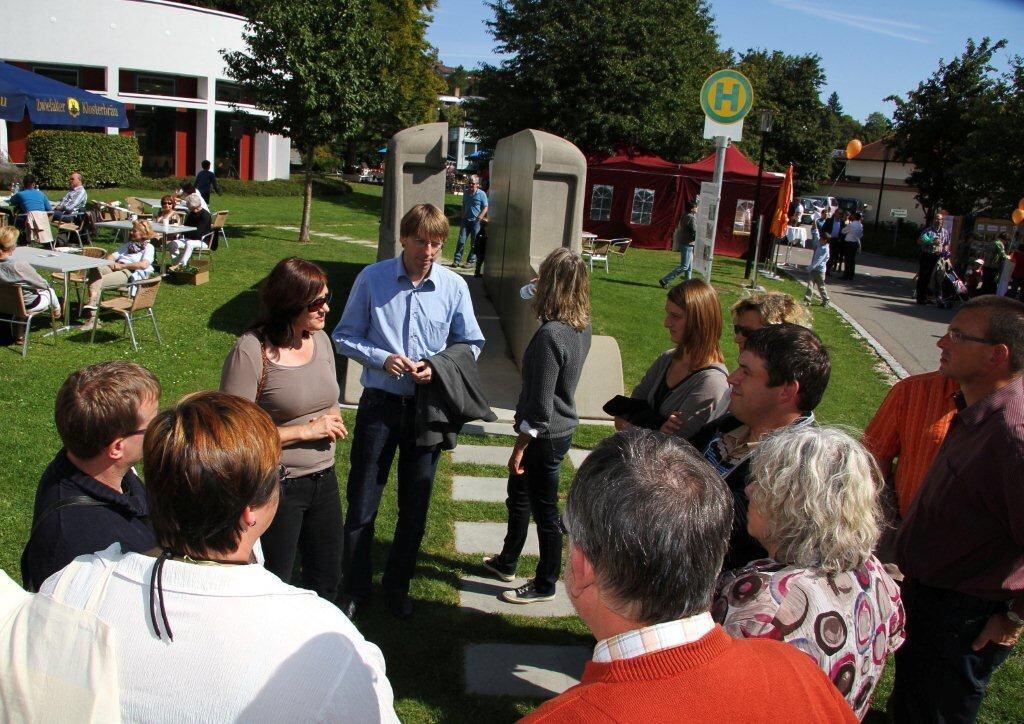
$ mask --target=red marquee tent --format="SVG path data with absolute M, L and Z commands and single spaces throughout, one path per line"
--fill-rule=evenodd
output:
M 589 159 L 583 228 L 602 238 L 630 236 L 635 246 L 643 248 L 670 249 L 672 242 L 672 235 L 687 202 L 699 195 L 701 182 L 711 182 L 714 173 L 715 153 L 691 164 L 675 164 L 653 155 L 620 153 L 605 159 Z M 744 254 L 749 243 L 750 219 L 757 180 L 757 168 L 734 145 L 727 148 L 721 206 L 716 237 L 716 253 L 737 257 Z M 766 171 L 762 176 L 761 212 L 770 222 L 783 176 Z

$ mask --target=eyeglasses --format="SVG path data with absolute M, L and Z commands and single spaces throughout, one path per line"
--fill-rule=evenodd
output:
M 310 312 L 318 312 L 326 305 L 330 304 L 332 297 L 332 293 L 328 293 L 327 295 L 315 299 L 307 305 L 307 310 Z
M 990 345 L 997 345 L 1002 343 L 985 338 L 967 335 L 958 330 L 948 329 L 945 334 L 939 337 L 947 337 L 952 343 L 957 344 L 964 342 L 972 342 Z
M 757 330 L 746 327 L 736 324 L 733 325 L 734 334 L 739 336 L 748 337 L 752 334 Z

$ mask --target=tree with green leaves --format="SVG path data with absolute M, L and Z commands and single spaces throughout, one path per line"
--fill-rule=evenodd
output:
M 313 0 L 266 0 L 253 5 L 244 33 L 245 51 L 223 52 L 229 77 L 239 84 L 255 106 L 270 114 L 251 116 L 259 130 L 289 137 L 302 153 L 305 173 L 305 190 L 299 241 L 308 243 L 315 148 L 339 138 L 347 139 L 359 131 L 379 98 L 379 51 L 383 42 L 373 24 L 373 16 L 364 0 L 334 0 L 326 3 Z
M 893 127 L 892 121 L 882 113 L 876 111 L 868 115 L 862 127 L 860 139 L 865 145 L 886 137 L 892 133 Z
M 489 4 L 496 16 L 487 24 L 497 43 L 497 51 L 510 56 L 498 66 L 485 65 L 480 72 L 479 91 L 483 98 L 470 104 L 468 111 L 485 146 L 492 146 L 501 138 L 526 128 L 545 130 L 566 138 L 588 153 L 612 152 L 619 147 L 643 148 L 668 158 L 692 160 L 705 146 L 698 90 L 710 72 L 725 65 L 725 55 L 719 51 L 710 10 L 706 0 L 636 0 L 628 4 L 618 0 L 497 0 Z
M 974 212 L 984 191 L 980 186 L 973 153 L 993 154 L 994 147 L 977 148 L 971 141 L 979 129 L 979 120 L 986 118 L 1000 103 L 1003 90 L 992 63 L 994 54 L 1005 47 L 1006 40 L 992 41 L 986 36 L 979 44 L 969 39 L 964 53 L 948 62 L 940 59 L 939 68 L 905 97 L 895 95 L 885 98 L 896 104 L 892 139 L 896 157 L 916 167 L 907 181 L 919 189 L 917 196 L 929 222 L 941 207 L 956 215 Z
M 776 110 L 773 128 L 766 138 L 766 168 L 780 170 L 792 163 L 795 168 L 795 190 L 797 194 L 811 192 L 829 175 L 831 167 L 831 153 L 836 147 L 839 130 L 837 116 L 843 112 L 834 93 L 834 108 L 830 109 L 821 101 L 819 93 L 826 80 L 820 57 L 814 54 L 790 55 L 779 51 L 749 50 L 735 60 L 735 67 L 748 77 L 754 89 L 755 105 L 747 120 L 742 147 L 754 153 L 760 142 L 757 124 L 761 108 Z

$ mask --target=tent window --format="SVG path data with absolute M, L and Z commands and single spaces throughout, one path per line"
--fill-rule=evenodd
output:
M 595 221 L 608 221 L 610 217 L 613 192 L 613 186 L 609 185 L 601 185 L 595 184 L 592 190 L 592 194 L 590 212 L 590 220 Z
M 754 201 L 750 200 L 740 199 L 737 202 L 733 226 L 733 234 L 748 235 L 752 232 L 752 221 Z
M 631 224 L 644 225 L 650 224 L 652 214 L 655 192 L 653 189 L 637 188 L 634 191 L 631 218 Z

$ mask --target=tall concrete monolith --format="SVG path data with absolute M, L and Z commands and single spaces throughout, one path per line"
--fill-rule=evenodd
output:
M 488 216 L 490 220 L 484 274 L 487 292 L 496 309 L 511 353 L 518 364 L 539 323 L 531 305 L 520 298 L 519 289 L 536 275 L 543 259 L 556 248 L 566 247 L 579 252 L 582 240 L 586 161 L 580 150 L 567 140 L 541 131 L 525 130 L 498 141 L 491 167 Z M 608 417 L 600 410 L 603 403 L 623 390 L 621 359 L 616 339 L 604 336 L 595 336 L 581 379 L 576 397 L 578 412 L 584 418 Z
M 400 252 L 399 231 L 401 219 L 410 208 L 421 203 L 431 203 L 443 209 L 445 196 L 446 162 L 448 151 L 448 123 L 432 123 L 408 128 L 398 132 L 388 141 L 377 257 L 378 261 L 392 258 Z

